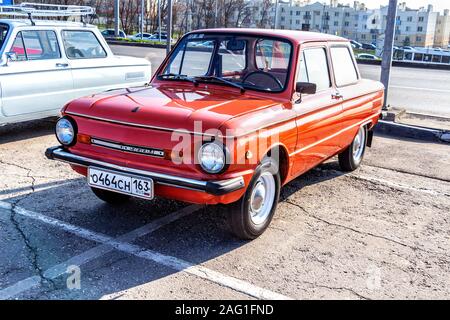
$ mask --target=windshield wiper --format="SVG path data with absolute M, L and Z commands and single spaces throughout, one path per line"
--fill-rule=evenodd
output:
M 202 81 L 215 81 L 220 82 L 227 85 L 240 89 L 241 93 L 245 92 L 246 89 L 241 85 L 237 83 L 215 76 L 196 76 L 198 77 L 194 77 L 194 79 Z
M 196 87 L 198 84 L 198 83 L 196 79 L 188 76 L 186 75 L 170 73 L 166 73 L 168 74 L 163 74 L 159 75 L 159 78 L 164 79 L 169 79 L 186 81 L 192 82 Z

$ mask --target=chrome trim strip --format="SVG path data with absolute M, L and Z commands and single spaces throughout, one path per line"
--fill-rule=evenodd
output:
M 315 146 L 339 135 L 346 131 L 351 129 L 357 126 L 360 126 L 365 125 L 372 122 L 373 117 L 378 116 L 382 113 L 380 112 L 377 113 L 363 120 L 356 123 L 337 132 L 327 137 L 309 145 L 302 148 L 298 149 L 293 152 L 289 154 L 290 157 L 302 152 Z
M 102 147 L 118 151 L 149 156 L 159 158 L 164 158 L 164 150 L 156 148 L 124 144 L 105 140 L 96 138 L 91 138 L 91 144 L 93 145 Z

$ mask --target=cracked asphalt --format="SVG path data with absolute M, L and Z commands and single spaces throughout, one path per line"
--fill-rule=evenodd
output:
M 150 202 L 135 200 L 123 206 L 111 207 L 96 199 L 82 178 L 64 164 L 46 160 L 43 153 L 46 147 L 58 144 L 53 135 L 54 120 L 37 121 L 0 127 L 0 298 L 20 299 L 254 299 L 267 294 L 299 299 L 450 299 L 450 149 L 448 144 L 427 143 L 376 135 L 361 168 L 352 173 L 342 173 L 335 158 L 300 177 L 283 188 L 279 207 L 271 226 L 263 236 L 252 242 L 238 241 L 230 235 L 225 219 L 227 206 L 202 207 L 161 199 Z M 112 247 L 111 239 L 123 241 Z M 79 271 L 79 276 L 74 283 L 72 275 Z

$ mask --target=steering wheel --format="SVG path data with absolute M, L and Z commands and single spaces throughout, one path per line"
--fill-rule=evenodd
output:
M 69 47 L 68 49 L 67 47 L 68 55 L 75 58 L 77 57 L 82 58 L 86 57 L 85 56 L 84 53 L 80 50 L 73 47 Z
M 247 74 L 242 80 L 243 83 L 247 82 L 253 85 L 257 86 L 259 85 L 253 82 L 249 81 L 248 82 L 248 78 L 255 75 L 262 75 L 267 77 L 271 80 L 277 85 L 280 90 L 281 88 L 282 90 L 283 86 L 280 80 L 273 75 L 273 74 L 265 72 L 266 71 L 256 70 L 258 71 L 253 71 Z

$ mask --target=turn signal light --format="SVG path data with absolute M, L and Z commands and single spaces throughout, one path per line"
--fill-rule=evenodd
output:
M 91 142 L 91 136 L 83 134 L 78 134 L 77 137 L 77 141 L 80 143 L 90 144 Z

